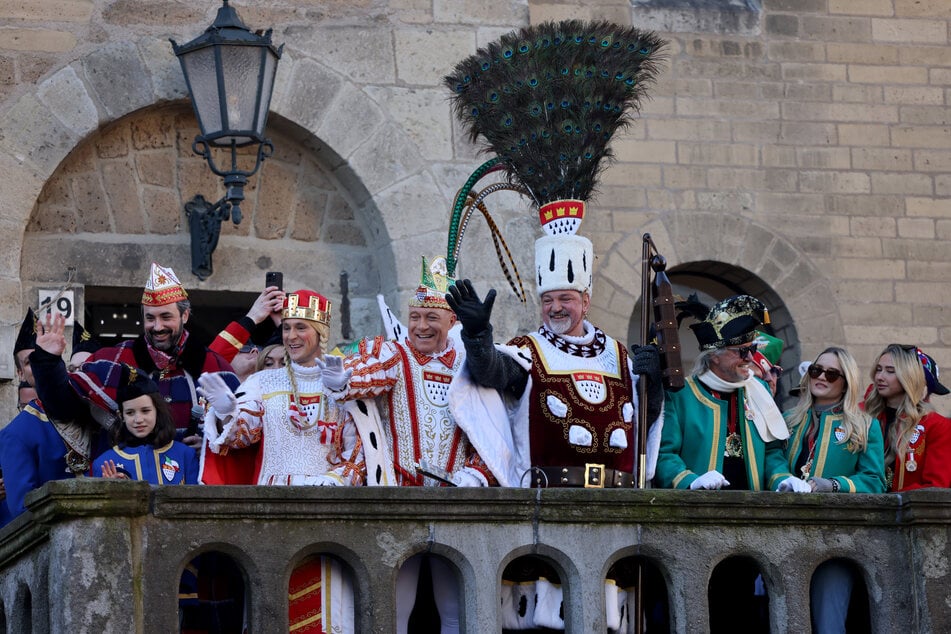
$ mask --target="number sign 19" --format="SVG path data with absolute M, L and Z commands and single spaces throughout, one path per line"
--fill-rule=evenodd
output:
M 66 321 L 66 326 L 72 326 L 75 320 L 74 313 L 74 294 L 72 290 L 62 291 L 57 290 L 39 289 L 39 311 L 37 315 L 38 319 L 45 320 L 47 311 L 51 311 L 53 315 L 62 314 Z

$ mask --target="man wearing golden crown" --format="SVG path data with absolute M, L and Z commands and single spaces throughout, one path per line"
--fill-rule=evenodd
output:
M 457 319 L 444 298 L 447 289 L 453 282 L 447 275 L 445 258 L 437 257 L 428 262 L 423 258 L 421 282 L 409 303 L 408 336 L 402 341 L 387 341 L 382 336 L 362 341 L 356 354 L 348 358 L 334 386 L 328 376 L 326 384 L 338 399 L 352 403 L 359 399 L 371 401 L 365 415 L 359 408 L 348 406 L 366 438 L 370 433 L 386 440 L 378 446 L 376 461 L 384 467 L 377 473 L 369 472 L 370 484 L 404 486 L 443 486 L 449 483 L 459 486 L 484 486 L 495 483 L 490 472 L 456 424 L 448 406 L 448 389 L 465 360 L 465 351 L 457 347 L 450 332 Z M 459 593 L 455 576 L 446 564 L 435 558 L 428 558 L 434 581 L 433 585 L 443 633 L 459 631 Z M 397 583 L 397 633 L 405 633 L 414 602 L 422 557 L 413 557 L 402 566 Z M 373 449 L 370 442 L 364 442 L 369 461 Z

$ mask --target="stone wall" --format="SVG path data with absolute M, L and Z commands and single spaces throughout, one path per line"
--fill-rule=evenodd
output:
M 657 566 L 665 582 L 673 632 L 699 632 L 708 630 L 707 588 L 713 568 L 729 556 L 750 557 L 760 567 L 768 594 L 771 629 L 776 632 L 809 631 L 809 584 L 816 566 L 834 557 L 854 562 L 867 589 L 873 632 L 943 632 L 951 625 L 951 608 L 946 602 L 949 579 L 951 500 L 946 492 L 934 490 L 882 496 L 724 492 L 473 489 L 269 487 L 149 487 L 146 483 L 88 480 L 56 481 L 28 496 L 29 512 L 0 532 L 0 603 L 9 631 L 20 631 L 30 617 L 36 632 L 82 631 L 112 633 L 176 631 L 176 587 L 185 564 L 202 551 L 213 550 L 230 555 L 245 573 L 250 595 L 251 632 L 286 631 L 288 581 L 293 567 L 312 553 L 332 554 L 342 560 L 354 576 L 360 632 L 392 632 L 396 571 L 408 557 L 427 550 L 452 562 L 464 590 L 463 632 L 500 632 L 500 577 L 506 565 L 518 556 L 537 555 L 552 563 L 564 584 L 567 633 L 604 632 L 604 578 L 614 561 L 634 555 Z
M 459 133 L 438 80 L 455 62 L 514 26 L 567 17 L 605 19 L 657 29 L 670 39 L 667 64 L 639 121 L 613 143 L 617 161 L 605 172 L 597 204 L 583 231 L 594 240 L 599 258 L 591 317 L 611 334 L 627 340 L 639 291 L 641 233 L 649 230 L 673 269 L 751 280 L 775 294 L 798 340 L 788 342 L 796 359 L 811 357 L 827 344 L 845 344 L 866 368 L 887 341 L 917 341 L 943 365 L 951 364 L 949 256 L 951 180 L 951 6 L 943 0 L 762 0 L 602 0 L 595 2 L 515 0 L 492 4 L 467 0 L 361 0 L 357 2 L 277 0 L 266 4 L 234 2 L 251 27 L 274 26 L 275 41 L 287 43 L 271 109 L 275 137 L 290 130 L 314 161 L 324 163 L 347 194 L 376 268 L 360 297 L 369 324 L 377 291 L 401 305 L 416 282 L 418 256 L 444 249 L 449 204 L 457 188 L 483 157 Z M 217 3 L 129 0 L 37 0 L 0 6 L 0 323 L 7 327 L 20 320 L 46 256 L 49 281 L 65 282 L 67 262 L 78 265 L 80 278 L 95 279 L 96 261 L 76 262 L 75 249 L 106 253 L 121 239 L 101 233 L 58 235 L 42 229 L 44 198 L 81 151 L 138 117 L 158 118 L 169 103 L 184 104 L 185 85 L 166 38 L 187 41 L 212 21 Z M 201 288 L 255 290 L 261 270 L 250 254 L 259 252 L 257 224 L 229 234 L 216 254 L 217 271 Z M 490 205 L 524 272 L 529 271 L 534 224 L 524 202 L 510 196 Z M 463 250 L 461 273 L 505 289 L 483 226 L 477 220 Z M 537 303 L 522 305 L 505 291 L 497 302 L 499 339 L 537 324 Z M 188 268 L 182 228 L 158 239 L 130 242 L 144 260 L 170 253 L 177 272 Z M 138 190 L 140 208 L 170 207 L 193 192 L 161 191 L 148 184 Z M 277 161 L 264 167 L 260 187 L 286 176 Z M 317 248 L 336 273 L 346 248 Z M 88 222 L 102 216 L 104 207 L 91 200 Z M 109 196 L 121 196 L 123 179 L 116 173 Z M 11 376 L 9 354 L 2 354 L 0 375 Z M 0 349 L 8 350 L 13 338 L 5 327 Z M 190 135 L 183 120 L 176 134 Z M 308 280 L 303 267 L 290 273 Z M 200 286 L 186 273 L 185 286 Z

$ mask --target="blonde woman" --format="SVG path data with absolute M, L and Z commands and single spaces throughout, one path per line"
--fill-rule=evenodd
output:
M 822 351 L 801 378 L 801 395 L 797 406 L 783 414 L 791 433 L 786 452 L 787 464 L 791 472 L 809 483 L 814 492 L 884 493 L 885 485 L 882 430 L 862 411 L 860 403 L 860 377 L 857 363 L 851 354 L 843 348 L 833 346 Z M 789 473 L 774 474 L 771 483 L 772 489 Z
M 843 348 L 833 346 L 824 349 L 808 367 L 800 382 L 800 399 L 795 407 L 783 415 L 791 432 L 786 451 L 786 462 L 790 470 L 809 483 L 813 492 L 881 493 L 885 491 L 882 429 L 860 408 L 860 378 L 858 366 L 852 355 Z M 844 632 L 855 575 L 849 567 L 838 561 L 826 561 L 816 569 L 810 588 L 811 616 L 814 632 Z M 783 473 L 773 476 L 776 484 L 782 480 Z
M 878 357 L 871 373 L 874 389 L 865 400 L 865 411 L 881 423 L 885 440 L 885 461 L 890 491 L 896 492 L 929 487 L 951 487 L 951 421 L 937 413 L 927 401 L 929 393 L 942 393 L 937 389 L 929 389 L 929 384 L 945 390 L 937 380 L 937 371 L 931 359 L 915 346 L 890 344 Z

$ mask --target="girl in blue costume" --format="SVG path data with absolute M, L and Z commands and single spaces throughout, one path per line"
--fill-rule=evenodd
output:
M 197 484 L 198 480 L 199 463 L 196 451 L 184 444 L 174 440 L 175 426 L 170 410 L 156 383 L 127 365 L 123 370 L 123 378 L 118 397 L 121 420 L 117 421 L 112 430 L 113 448 L 103 453 L 93 464 L 93 474 L 100 477 L 143 480 L 155 485 Z

